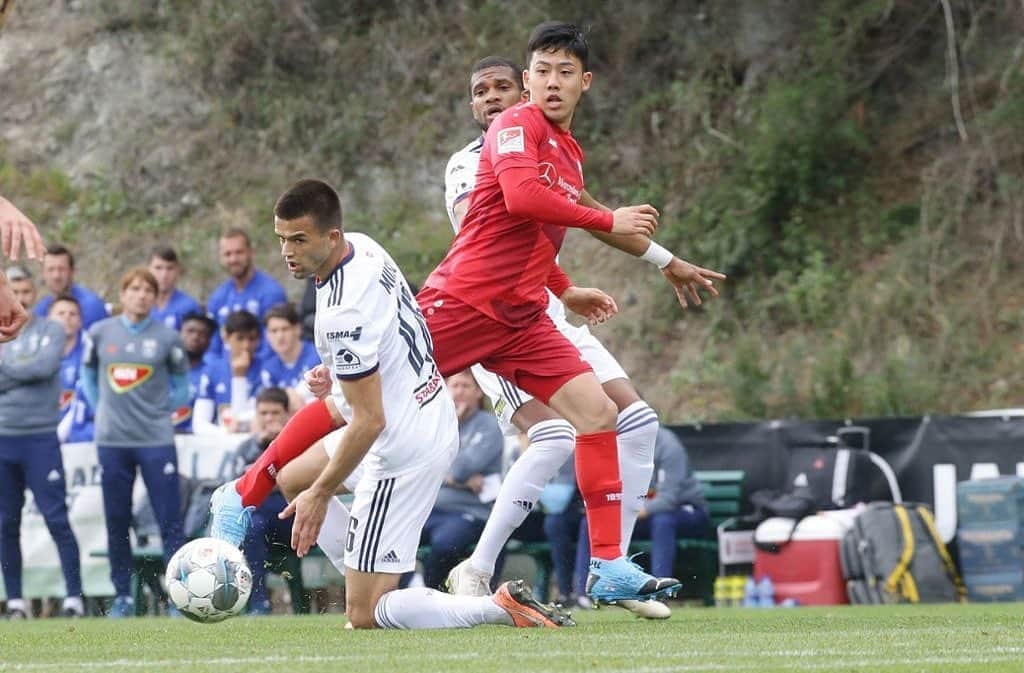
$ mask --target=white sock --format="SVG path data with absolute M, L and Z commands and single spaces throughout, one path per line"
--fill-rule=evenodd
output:
M 84 606 L 82 597 L 78 596 L 70 596 L 64 598 L 62 604 L 62 609 L 65 610 L 72 609 L 79 613 L 84 613 Z
M 349 518 L 349 511 L 335 496 L 328 501 L 328 506 L 326 516 L 317 539 L 317 544 L 338 571 L 343 575 L 345 574 L 344 558 L 345 552 L 345 540 L 348 532 Z
M 561 467 L 572 455 L 575 444 L 575 431 L 572 425 L 561 418 L 537 422 L 527 432 L 530 442 L 529 447 L 512 465 L 504 479 L 483 531 L 470 560 L 471 565 L 478 571 L 493 574 L 497 558 L 512 533 L 523 523 L 538 500 L 545 486 L 558 472 Z
M 419 629 L 466 628 L 485 624 L 514 625 L 511 616 L 494 602 L 491 597 L 457 596 L 425 588 L 390 591 L 381 596 L 374 610 L 375 621 L 383 629 Z
M 25 606 L 25 600 L 20 598 L 15 599 L 13 598 L 7 600 L 7 611 L 10 612 L 15 610 L 19 610 L 27 613 L 28 611 Z
M 623 555 L 627 554 L 638 515 L 644 504 L 653 472 L 654 449 L 659 426 L 657 414 L 646 402 L 641 400 L 628 406 L 619 413 L 617 421 L 617 434 L 620 475 L 622 486 L 621 529 L 621 547 Z

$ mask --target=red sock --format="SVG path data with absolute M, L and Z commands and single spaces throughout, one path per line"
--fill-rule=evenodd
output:
M 321 400 L 306 405 L 290 418 L 281 432 L 268 447 L 237 481 L 236 489 L 242 497 L 243 506 L 259 506 L 271 492 L 275 486 L 277 472 L 289 462 L 303 453 L 312 445 L 337 427 L 325 402 Z
M 575 461 L 577 481 L 585 503 L 592 557 L 610 560 L 620 557 L 622 487 L 619 472 L 617 433 L 613 430 L 576 436 Z

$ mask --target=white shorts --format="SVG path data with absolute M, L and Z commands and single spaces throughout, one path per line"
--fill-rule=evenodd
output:
M 375 475 L 363 461 L 343 483 L 346 489 L 355 495 L 350 508 L 349 526 L 345 540 L 345 566 L 364 572 L 389 573 L 399 574 L 414 570 L 422 529 L 434 505 L 441 486 L 447 476 L 458 449 L 457 435 L 450 447 L 432 447 L 434 459 L 396 476 Z M 332 456 L 339 446 L 344 427 L 325 436 L 324 444 L 328 457 Z
M 505 435 L 514 435 L 518 432 L 512 425 L 511 419 L 517 410 L 534 398 L 510 382 L 476 364 L 471 369 L 474 377 L 491 402 Z M 611 380 L 628 377 L 619 363 L 586 326 L 575 326 L 563 321 L 555 321 L 556 326 L 580 352 L 582 359 L 590 365 L 598 379 L 603 384 Z
M 356 486 L 351 506 L 345 550 L 345 566 L 356 570 L 369 573 L 404 573 L 414 570 L 422 529 L 433 508 L 454 456 L 454 451 L 450 456 L 400 476 L 378 479 L 366 473 Z

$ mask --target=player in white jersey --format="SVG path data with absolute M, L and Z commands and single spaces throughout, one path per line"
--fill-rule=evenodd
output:
M 457 420 L 453 403 L 433 360 L 431 339 L 422 316 L 396 263 L 382 247 L 365 235 L 342 232 L 340 200 L 331 186 L 319 180 L 302 180 L 280 197 L 275 206 L 275 228 L 288 269 L 297 278 L 317 276 L 315 342 L 322 361 L 305 378 L 318 401 L 304 407 L 290 420 L 275 441 L 238 481 L 224 485 L 213 495 L 211 535 L 239 543 L 249 528 L 246 513 L 276 482 L 290 502 L 280 517 L 294 516 L 292 545 L 302 557 L 316 541 L 346 578 L 346 613 L 354 628 L 442 628 L 494 624 L 553 627 L 572 624 L 566 613 L 535 601 L 522 580 L 505 583 L 493 597 L 458 597 L 422 589 L 397 590 L 400 574 L 414 569 L 421 530 L 458 449 Z M 330 454 L 311 444 L 339 425 L 346 427 Z M 344 483 L 355 492 L 350 512 L 333 496 Z M 362 463 L 362 472 L 356 483 L 346 482 Z
M 449 589 L 456 594 L 481 595 L 488 593 L 496 559 L 513 531 L 525 520 L 546 484 L 573 453 L 575 433 L 573 427 L 549 408 L 514 385 L 477 365 L 472 371 L 507 430 L 511 425 L 528 436 L 531 444 L 507 474 L 485 528 L 471 557 L 455 567 L 449 575 Z M 557 328 L 576 346 L 618 408 L 617 435 L 622 486 L 622 553 L 626 554 L 638 514 L 643 506 L 653 470 L 654 445 L 658 429 L 658 416 L 638 394 L 620 365 L 586 326 L 575 327 L 567 321 L 565 305 L 549 291 L 548 313 Z M 483 132 L 502 111 L 522 100 L 521 70 L 513 61 L 500 57 L 488 57 L 475 64 L 470 80 L 471 108 L 475 119 Z M 687 307 L 686 295 L 700 303 L 692 278 L 693 267 L 644 237 L 626 237 L 590 232 L 606 243 L 656 264 L 675 287 L 682 306 Z M 445 171 L 446 210 L 457 234 L 474 187 L 482 144 L 478 138 L 451 156 Z M 619 605 L 648 618 L 667 618 L 671 613 L 668 607 L 657 601 L 617 601 Z M 602 309 L 593 289 L 587 289 L 592 300 L 579 303 L 579 313 L 593 322 L 601 322 L 615 313 L 614 302 Z M 579 203 L 602 208 L 586 191 Z

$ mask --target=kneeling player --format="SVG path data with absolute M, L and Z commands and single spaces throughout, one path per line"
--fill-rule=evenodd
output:
M 438 628 L 496 624 L 555 627 L 572 623 L 559 609 L 537 603 L 521 581 L 504 584 L 493 597 L 459 597 L 424 589 L 396 590 L 400 575 L 413 569 L 420 533 L 459 444 L 455 409 L 432 357 L 432 344 L 422 316 L 399 269 L 385 250 L 363 234 L 343 234 L 339 196 L 325 182 L 306 180 L 295 184 L 275 205 L 275 228 L 288 269 L 297 278 L 317 276 L 316 345 L 322 362 L 306 380 L 320 401 L 306 406 L 290 420 L 278 438 L 242 478 L 219 488 L 212 501 L 212 535 L 239 544 L 244 537 L 251 508 L 268 495 L 280 470 L 284 492 L 292 501 L 282 516 L 295 515 L 292 544 L 301 557 L 318 540 L 346 576 L 347 615 L 355 628 Z M 284 466 L 333 429 L 346 424 L 332 456 L 315 449 L 293 466 Z M 364 473 L 353 486 L 355 496 L 350 513 L 332 496 L 362 461 Z

